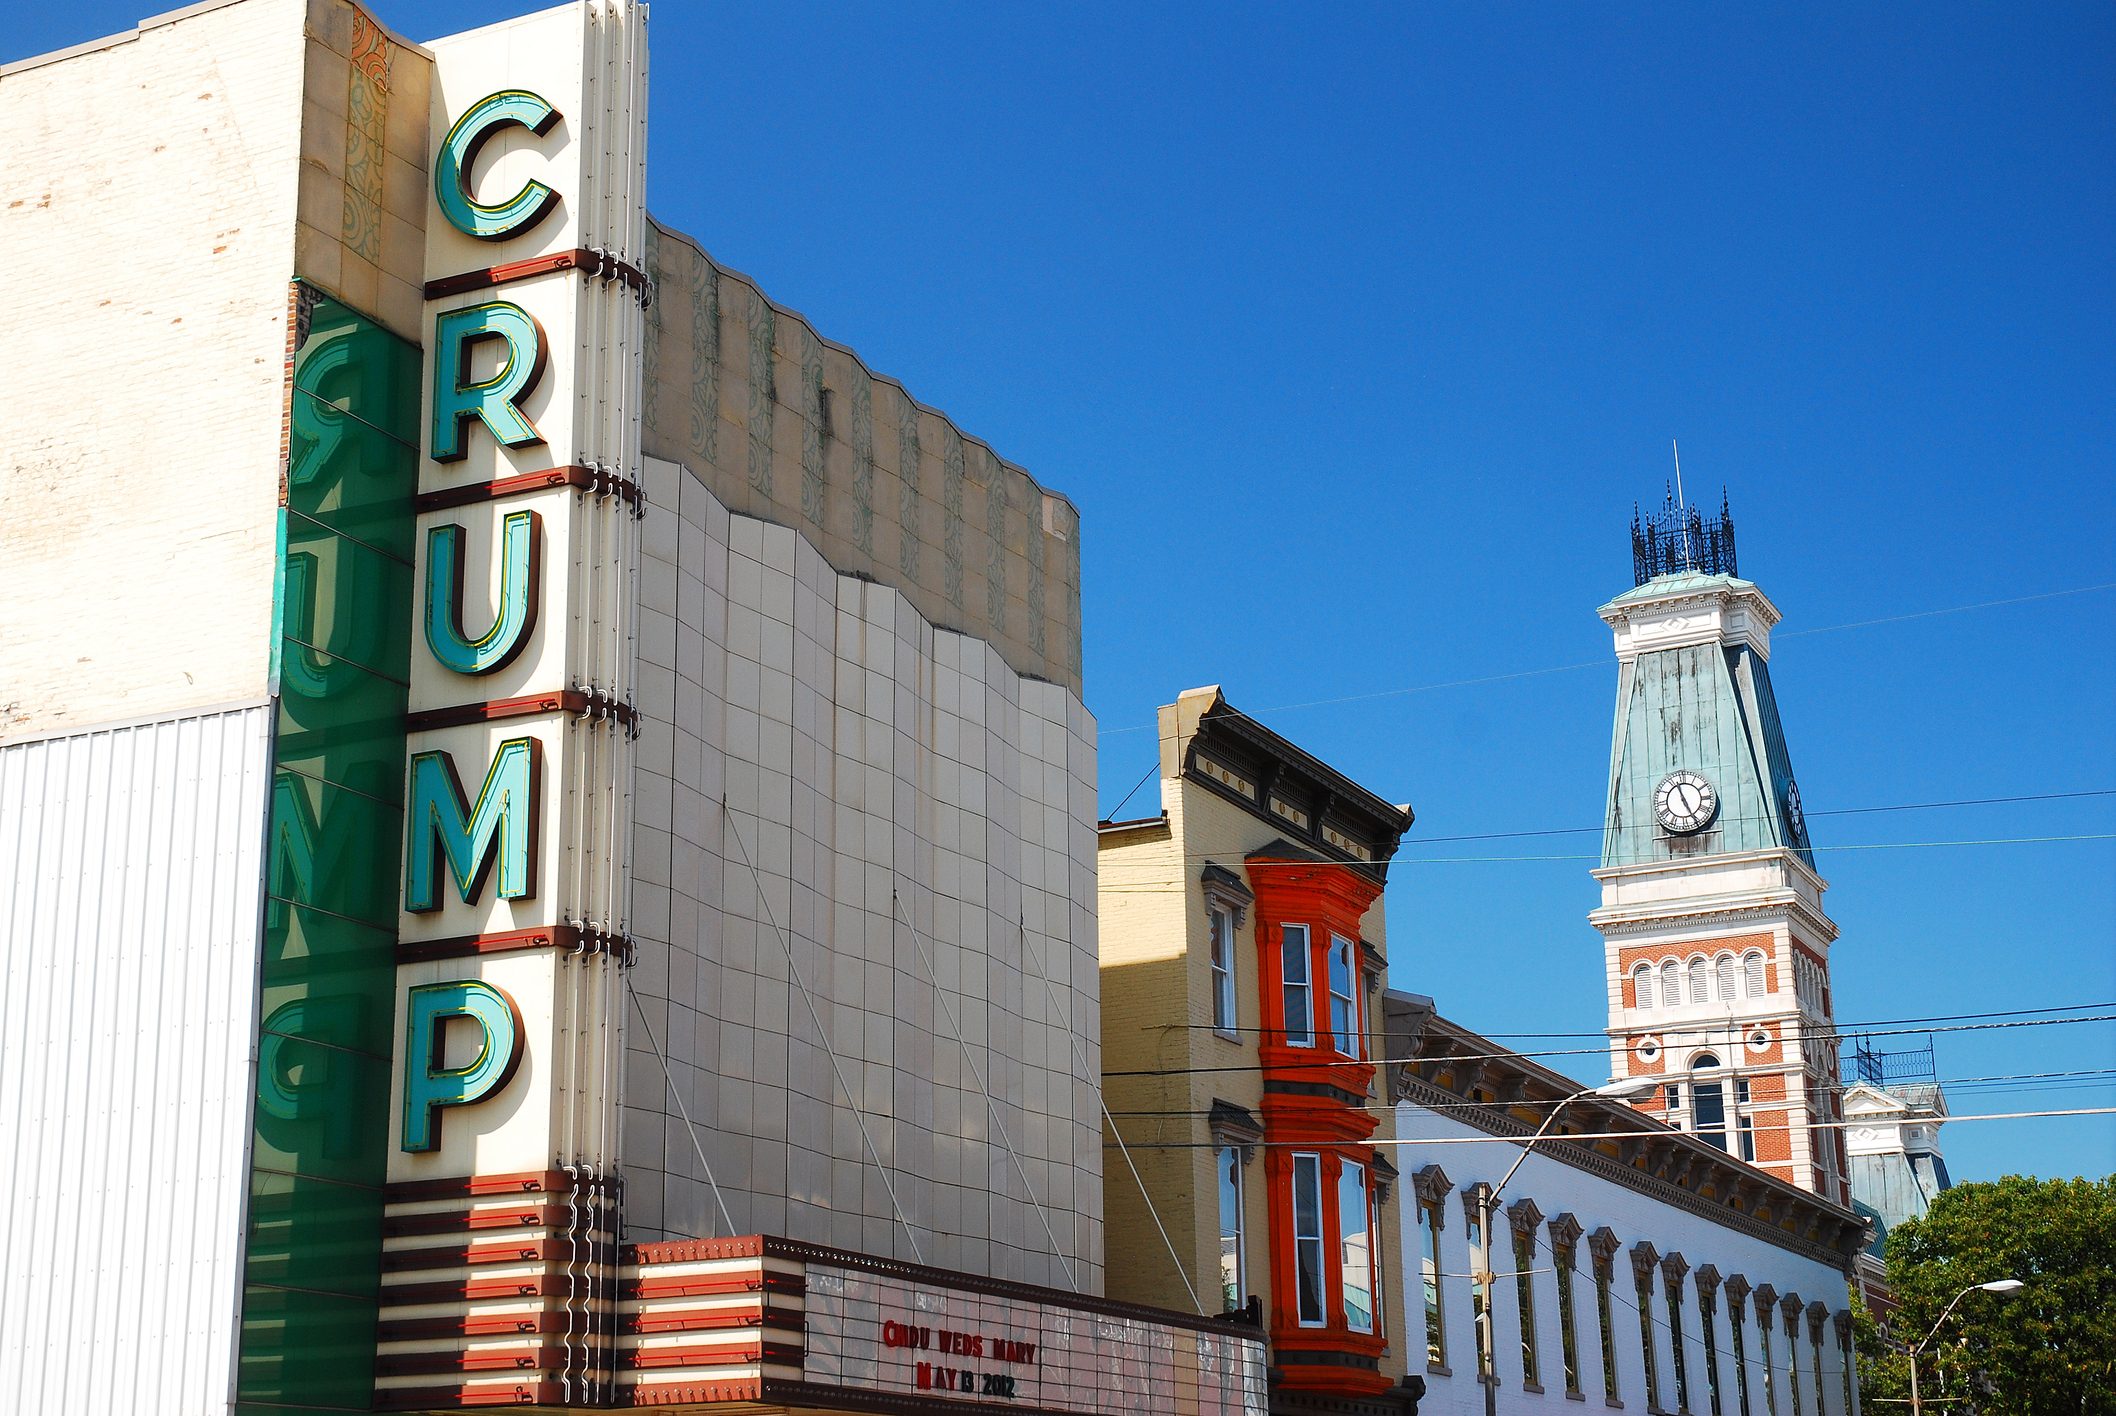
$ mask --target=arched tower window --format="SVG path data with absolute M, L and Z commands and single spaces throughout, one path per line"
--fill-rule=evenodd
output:
M 1744 957 L 1743 962 L 1746 994 L 1751 997 L 1763 997 L 1766 991 L 1765 959 L 1761 951 L 1750 951 Z
M 1651 967 L 1643 962 L 1633 968 L 1634 1006 L 1642 1010 L 1654 1007 Z
M 1661 966 L 1661 992 L 1662 1006 L 1669 1007 L 1679 1005 L 1683 1000 L 1680 965 L 1673 959 L 1664 962 Z
M 1715 1053 L 1701 1053 L 1692 1062 L 1693 1082 L 1692 1129 L 1703 1139 L 1723 1149 L 1727 1149 L 1726 1118 L 1726 1100 L 1723 1080 L 1717 1077 L 1701 1075 L 1717 1071 L 1721 1064 Z
M 1710 997 L 1709 969 L 1706 961 L 1702 957 L 1692 958 L 1689 964 L 1689 979 L 1690 987 L 1689 1000 L 1693 1003 L 1708 1002 Z
M 1737 994 L 1735 961 L 1731 954 L 1719 956 L 1715 964 L 1717 995 L 1723 1000 L 1733 1000 Z

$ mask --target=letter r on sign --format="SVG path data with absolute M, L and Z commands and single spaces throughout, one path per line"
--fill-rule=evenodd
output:
M 522 307 L 507 301 L 493 301 L 439 313 L 435 324 L 429 453 L 437 462 L 457 461 L 467 454 L 465 423 L 476 418 L 505 447 L 540 444 L 545 440 L 517 405 L 540 381 L 548 355 L 548 340 L 539 322 Z M 503 345 L 498 370 L 486 380 L 473 379 L 472 356 L 478 345 L 496 341 Z

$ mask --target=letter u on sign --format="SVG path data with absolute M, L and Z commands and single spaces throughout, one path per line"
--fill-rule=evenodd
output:
M 504 991 L 478 980 L 460 980 L 415 986 L 407 994 L 402 1137 L 402 1148 L 408 1152 L 429 1152 L 440 1146 L 440 1115 L 443 1108 L 467 1105 L 486 1099 L 505 1087 L 521 1061 L 523 1027 L 518 1007 Z M 473 1060 L 458 1069 L 445 1066 L 445 1034 L 449 1021 L 466 1018 L 481 1030 L 479 1050 Z
M 533 511 L 515 511 L 504 516 L 498 554 L 501 565 L 500 591 L 493 623 L 485 634 L 473 639 L 464 630 L 465 587 L 462 550 L 464 527 L 454 524 L 435 526 L 428 531 L 425 595 L 425 635 L 430 650 L 441 665 L 461 675 L 494 673 L 514 660 L 527 645 L 535 624 L 540 590 L 541 518 Z

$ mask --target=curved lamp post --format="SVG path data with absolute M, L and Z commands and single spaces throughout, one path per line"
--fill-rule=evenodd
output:
M 1479 1368 L 1488 1369 L 1496 1378 L 1496 1360 L 1492 1313 L 1492 1223 L 1496 1200 L 1534 1148 L 1549 1133 L 1563 1110 L 1574 1101 L 1587 1097 L 1625 1101 L 1658 1087 L 1662 1079 L 1654 1075 L 1635 1075 L 1580 1089 L 1556 1103 L 1537 1131 L 1531 1136 L 1497 1185 L 1487 1189 L 1482 1196 L 1481 1261 L 1474 1279 L 1482 1295 L 1483 1327 L 1477 1335 Z M 1487 1416 L 1496 1411 L 1496 1380 L 1483 1380 Z
M 2000 1294 L 2015 1292 L 2025 1286 L 2023 1280 L 2007 1278 L 1967 1286 L 1953 1297 L 1924 1338 L 1909 1352 L 1912 1416 L 1921 1416 L 1922 1410 L 1918 1376 L 1918 1358 L 1930 1343 L 1959 1302 L 1971 1292 L 1982 1291 Z

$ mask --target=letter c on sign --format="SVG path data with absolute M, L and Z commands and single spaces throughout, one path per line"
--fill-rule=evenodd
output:
M 444 140 L 434 162 L 435 197 L 445 218 L 460 231 L 480 240 L 499 241 L 536 225 L 558 201 L 558 192 L 532 178 L 505 202 L 480 203 L 469 188 L 472 169 L 484 144 L 500 130 L 518 125 L 541 137 L 561 116 L 543 97 L 526 90 L 502 90 L 479 101 L 459 118 Z
M 443 1108 L 467 1105 L 486 1099 L 506 1086 L 521 1060 L 524 1030 L 519 1010 L 508 994 L 479 980 L 461 980 L 416 986 L 408 991 L 403 1093 L 402 1148 L 408 1152 L 430 1152 L 440 1147 L 440 1114 Z M 460 1069 L 444 1065 L 444 1026 L 454 1018 L 468 1018 L 482 1030 L 481 1045 L 475 1059 Z

